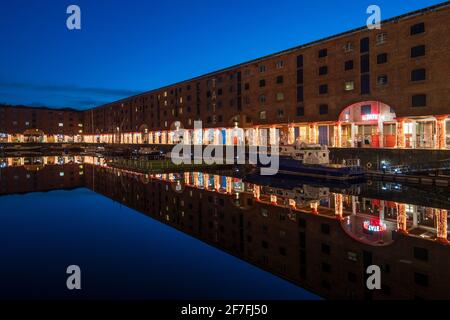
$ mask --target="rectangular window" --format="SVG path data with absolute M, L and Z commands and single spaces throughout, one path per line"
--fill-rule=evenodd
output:
M 369 38 L 364 38 L 360 40 L 360 53 L 365 53 L 369 52 L 370 47 Z
M 414 35 L 426 32 L 425 31 L 425 24 L 423 23 L 419 23 L 412 26 L 411 27 L 410 34 L 413 35 Z
M 301 69 L 299 70 L 297 70 L 297 84 L 303 84 L 303 70 Z
M 266 111 L 261 111 L 260 114 L 260 118 L 261 120 L 265 120 L 266 118 Z
M 424 261 L 428 261 L 428 250 L 423 248 L 415 247 L 414 248 L 414 258 L 418 260 Z
M 353 51 L 353 43 L 351 42 L 347 42 L 344 46 L 344 51 L 348 53 L 349 52 Z
M 361 56 L 361 73 L 366 73 L 370 71 L 370 67 L 369 56 L 368 54 Z
M 328 92 L 328 85 L 326 84 L 322 85 L 320 85 L 319 88 L 319 94 L 327 94 Z
M 328 114 L 328 106 L 327 104 L 323 104 L 319 106 L 319 113 L 320 115 L 324 115 Z
M 318 56 L 320 58 L 322 58 L 327 57 L 328 53 L 327 49 L 321 49 L 320 51 L 319 49 Z
M 265 95 L 261 95 L 259 98 L 260 103 L 262 103 L 262 104 L 266 102 L 266 98 Z
M 345 82 L 345 91 L 350 91 L 354 90 L 354 81 L 349 81 Z
M 297 55 L 297 68 L 303 68 L 303 55 L 299 55 L 298 57 Z
M 372 114 L 372 112 L 371 105 L 364 105 L 362 106 L 361 107 L 361 115 L 364 116 L 364 115 L 368 115 Z
M 377 85 L 381 86 L 386 85 L 387 85 L 388 81 L 388 76 L 386 75 L 381 75 L 377 77 Z
M 421 45 L 411 48 L 411 58 L 415 58 L 417 57 L 424 56 L 426 52 L 426 48 L 425 45 Z
M 366 75 L 361 75 L 361 94 L 370 94 L 370 77 L 367 73 Z
M 297 89 L 297 102 L 303 102 L 304 100 L 304 91 L 302 86 L 298 86 Z
M 412 107 L 425 107 L 427 104 L 427 96 L 424 94 L 418 94 L 413 96 L 412 97 Z
M 245 90 L 249 90 L 250 88 L 250 84 L 249 83 L 245 83 L 245 87 L 244 88 Z
M 381 34 L 377 34 L 376 38 L 376 42 L 378 46 L 379 45 L 387 42 L 387 33 L 379 33 Z
M 284 110 L 282 109 L 278 109 L 277 112 L 277 117 L 279 118 L 283 118 L 284 116 Z
M 324 75 L 328 74 L 328 67 L 326 66 L 321 66 L 319 69 L 319 75 Z
M 427 287 L 429 283 L 428 276 L 421 273 L 414 272 L 414 282 L 418 285 L 423 287 Z
M 266 85 L 266 81 L 263 79 L 259 81 L 259 86 L 261 87 L 265 87 Z
M 377 57 L 377 64 L 383 64 L 388 62 L 388 54 L 386 53 L 381 53 L 383 54 L 378 54 Z
M 411 81 L 421 81 L 426 79 L 426 69 L 416 69 L 411 72 Z
M 297 116 L 300 117 L 304 116 L 304 107 L 297 107 Z
M 349 60 L 345 62 L 345 66 L 344 67 L 345 71 L 352 70 L 354 67 L 354 62 L 353 60 Z
M 266 70 L 266 66 L 264 65 L 260 65 L 259 67 L 259 71 L 260 73 L 264 73 Z
M 276 97 L 277 101 L 283 101 L 284 99 L 284 93 L 277 93 Z
M 276 68 L 279 69 L 283 68 L 284 66 L 284 62 L 285 61 L 281 60 L 277 62 L 276 63 Z
M 278 76 L 276 79 L 276 83 L 278 84 L 282 84 L 284 81 L 284 77 L 282 76 Z

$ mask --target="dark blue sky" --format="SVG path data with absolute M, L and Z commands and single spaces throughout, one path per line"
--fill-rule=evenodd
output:
M 40 0 L 12 1 L 0 0 L 0 101 L 13 104 L 44 105 L 55 107 L 72 107 L 83 109 L 98 105 L 226 67 L 364 25 L 367 19 L 366 8 L 371 4 L 377 4 L 382 8 L 382 20 L 441 2 L 443 0 L 349 0 L 345 1 L 267 0 L 178 0 L 174 1 L 138 0 Z M 71 4 L 80 5 L 82 14 L 82 31 L 69 31 L 66 27 L 66 8 Z

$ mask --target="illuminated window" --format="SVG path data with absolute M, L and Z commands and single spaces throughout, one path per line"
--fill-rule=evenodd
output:
M 344 50 L 345 52 L 349 52 L 353 51 L 353 43 L 349 42 L 347 42 L 344 46 Z
M 283 68 L 284 66 L 284 61 L 282 60 L 278 61 L 276 63 L 276 68 L 279 69 Z
M 380 86 L 387 85 L 388 81 L 388 76 L 386 75 L 381 75 L 377 77 L 377 84 Z
M 65 125 L 63 123 L 59 123 L 58 125 L 59 127 L 63 127 Z
M 348 81 L 346 82 L 345 83 L 345 89 L 346 91 L 350 91 L 354 90 L 354 81 Z
M 277 101 L 283 101 L 284 99 L 284 93 L 277 93 L 277 97 L 276 95 Z
M 266 111 L 261 111 L 260 114 L 260 118 L 261 120 L 265 120 L 266 118 Z
M 376 39 L 376 43 L 377 45 L 382 44 L 387 42 L 387 33 L 379 33 L 381 34 L 377 34 Z
M 60 174 L 60 177 L 62 177 L 64 176 L 64 172 L 60 172 L 59 176 Z

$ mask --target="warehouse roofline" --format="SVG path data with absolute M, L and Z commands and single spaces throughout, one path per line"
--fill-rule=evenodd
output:
M 274 57 L 295 51 L 301 49 L 313 46 L 356 33 L 367 30 L 367 26 L 364 26 L 344 32 L 326 37 L 318 40 L 294 47 L 258 58 L 234 65 L 185 80 L 147 91 L 102 105 L 87 110 L 85 111 L 90 111 L 102 108 L 112 104 L 123 102 L 129 99 L 133 99 L 144 95 L 189 82 L 203 79 L 211 76 L 215 74 L 226 72 L 246 65 L 262 61 Z M 381 25 L 396 22 L 402 20 L 409 19 L 414 17 L 432 12 L 439 11 L 450 7 L 450 0 L 442 3 L 407 13 L 381 21 Z

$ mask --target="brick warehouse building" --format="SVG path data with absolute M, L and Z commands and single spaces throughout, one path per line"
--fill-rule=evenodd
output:
M 83 127 L 83 112 L 68 108 L 62 109 L 53 109 L 42 107 L 38 108 L 34 108 L 23 106 L 16 106 L 0 105 L 0 142 L 78 142 L 82 141 Z
M 334 147 L 450 149 L 450 57 L 447 52 L 450 47 L 450 2 L 441 4 L 384 21 L 380 30 L 357 29 L 212 73 L 95 108 L 84 112 L 82 129 L 84 142 L 172 144 L 179 141 L 174 132 L 179 127 L 185 128 L 182 138 L 184 142 L 196 144 L 238 144 L 257 145 L 268 142 L 292 143 L 296 141 L 325 144 Z M 203 122 L 203 130 L 193 130 L 196 119 Z M 263 132 L 268 132 L 268 138 L 264 137 Z

